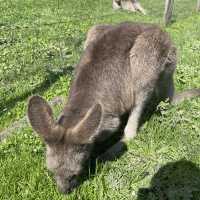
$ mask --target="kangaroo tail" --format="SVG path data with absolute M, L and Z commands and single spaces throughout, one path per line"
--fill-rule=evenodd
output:
M 187 99 L 189 99 L 195 97 L 199 97 L 200 95 L 200 88 L 196 89 L 191 89 L 178 93 L 176 93 L 173 97 L 171 101 L 171 104 L 177 104 L 182 102 Z

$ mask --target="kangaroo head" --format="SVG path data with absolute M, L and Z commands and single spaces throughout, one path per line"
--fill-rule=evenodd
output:
M 83 170 L 86 163 L 90 156 L 91 148 L 93 142 L 95 137 L 98 133 L 98 129 L 101 119 L 102 112 L 102 108 L 100 104 L 97 104 L 90 108 L 85 115 L 74 127 L 70 128 L 65 128 L 58 122 L 54 121 L 51 108 L 45 100 L 38 96 L 34 96 L 30 98 L 28 106 L 28 116 L 30 123 L 33 128 L 40 136 L 46 144 L 46 163 L 49 170 L 53 172 L 56 181 L 59 188 L 61 192 L 65 193 L 69 192 L 78 185 L 78 179 Z

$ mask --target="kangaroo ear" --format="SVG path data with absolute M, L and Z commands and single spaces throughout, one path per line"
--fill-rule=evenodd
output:
M 60 140 L 63 137 L 64 133 L 64 128 L 56 123 L 53 118 L 52 111 L 51 107 L 48 104 L 42 97 L 38 96 L 33 96 L 29 99 L 28 108 L 28 117 L 31 125 L 36 132 L 47 142 L 56 142 Z
M 88 111 L 82 120 L 73 128 L 72 133 L 73 142 L 77 143 L 82 144 L 90 143 L 97 135 L 99 125 L 100 125 L 102 113 L 102 108 L 100 104 L 96 104 L 96 105 L 89 109 Z

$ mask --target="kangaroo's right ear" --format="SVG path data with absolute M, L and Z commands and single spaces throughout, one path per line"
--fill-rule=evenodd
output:
M 31 125 L 36 132 L 47 142 L 56 142 L 62 139 L 65 131 L 63 127 L 56 123 L 53 118 L 52 111 L 51 107 L 48 104 L 42 97 L 38 96 L 33 96 L 29 99 L 28 108 L 28 117 Z
M 96 136 L 97 138 L 98 131 L 98 127 L 99 127 L 102 115 L 102 106 L 98 103 L 91 108 L 88 111 L 81 121 L 72 129 L 72 138 L 73 142 L 81 144 L 84 144 L 89 143 L 93 141 Z

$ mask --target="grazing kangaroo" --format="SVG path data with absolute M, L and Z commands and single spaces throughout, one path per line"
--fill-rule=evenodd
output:
M 141 6 L 138 0 L 113 0 L 113 9 L 117 10 L 120 9 L 128 10 L 134 12 L 139 11 L 143 14 L 145 15 L 146 13 L 145 9 Z
M 124 140 L 131 140 L 136 134 L 139 120 L 143 109 L 154 96 L 158 102 L 167 98 L 171 101 L 182 99 L 181 95 L 176 99 L 174 95 L 173 76 L 176 65 L 176 50 L 167 33 L 163 32 L 159 27 L 149 24 L 123 23 L 119 25 L 101 25 L 93 27 L 88 33 L 83 54 L 75 70 L 75 77 L 72 83 L 69 95 L 68 101 L 58 121 L 55 121 L 50 107 L 45 100 L 38 96 L 34 96 L 30 98 L 28 106 L 28 114 L 29 120 L 34 130 L 41 136 L 47 146 L 46 159 L 48 169 L 54 173 L 57 184 L 61 192 L 65 193 L 69 192 L 78 185 L 78 178 L 83 171 L 87 162 L 91 157 L 92 152 L 99 147 L 94 145 L 97 141 L 106 141 L 113 133 L 117 131 L 121 123 L 121 116 L 128 114 L 129 118 L 124 131 Z M 197 90 L 188 96 L 196 96 L 200 95 L 200 90 Z

